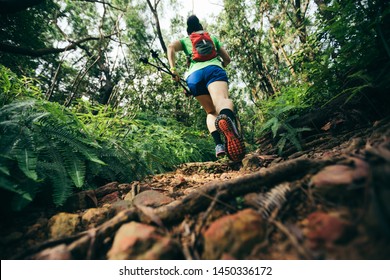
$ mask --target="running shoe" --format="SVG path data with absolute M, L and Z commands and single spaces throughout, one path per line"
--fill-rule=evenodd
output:
M 246 150 L 245 149 L 245 145 L 243 140 L 235 124 L 228 116 L 222 114 L 217 117 L 215 124 L 218 131 L 225 137 L 226 153 L 231 160 L 236 162 L 240 161 L 244 158 Z
M 223 144 L 219 144 L 215 146 L 216 157 L 218 158 L 226 155 L 225 146 Z

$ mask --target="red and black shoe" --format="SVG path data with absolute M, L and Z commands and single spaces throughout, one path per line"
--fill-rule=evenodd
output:
M 236 126 L 232 120 L 227 116 L 221 113 L 216 119 L 215 125 L 218 131 L 225 137 L 226 153 L 231 160 L 237 162 L 242 160 L 245 156 L 246 151 L 244 142 Z

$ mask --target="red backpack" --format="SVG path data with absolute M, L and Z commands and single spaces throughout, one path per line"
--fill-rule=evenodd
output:
M 190 35 L 190 39 L 192 43 L 192 60 L 198 62 L 210 60 L 218 56 L 216 50 L 215 45 L 209 34 L 210 33 L 203 31 L 205 32 L 200 33 L 194 32 Z

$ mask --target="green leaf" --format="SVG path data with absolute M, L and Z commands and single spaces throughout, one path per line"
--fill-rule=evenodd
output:
M 276 146 L 278 149 L 278 154 L 281 155 L 287 140 L 285 137 L 282 137 L 278 142 Z
M 0 188 L 10 191 L 14 193 L 19 193 L 18 189 L 17 188 L 17 184 L 15 182 L 11 181 L 11 178 L 7 178 L 2 176 L 0 176 Z
M 278 123 L 278 119 L 275 117 L 273 117 L 267 121 L 264 125 L 262 125 L 261 131 L 263 131 L 267 129 L 268 129 L 274 125 L 276 124 L 274 123 Z
M 8 168 L 4 166 L 0 166 L 0 172 L 4 174 L 9 176 L 10 174 L 10 172 Z
M 15 154 L 16 160 L 17 158 L 19 168 L 20 168 L 27 177 L 35 181 L 38 179 L 38 174 L 37 176 L 36 170 L 37 160 L 36 153 L 26 148 L 22 149 L 19 150 L 21 151 Z
M 83 186 L 85 178 L 85 174 L 86 170 L 85 167 L 85 163 L 82 161 L 77 157 L 73 157 L 70 163 L 67 164 L 67 171 L 73 182 L 76 186 L 76 187 L 80 188 Z
M 15 211 L 20 211 L 30 203 L 33 199 L 34 198 L 30 194 L 26 192 L 21 195 L 17 195 L 13 197 L 12 204 L 12 209 Z
M 106 163 L 98 158 L 96 155 L 87 151 L 81 151 L 87 158 L 87 159 L 91 161 L 102 165 L 106 165 Z
M 277 132 L 280 127 L 280 123 L 277 121 L 275 122 L 274 122 L 271 128 L 274 139 L 275 138 L 277 134 Z
M 53 186 L 53 200 L 56 205 L 59 206 L 63 205 L 68 197 L 72 194 L 71 182 L 67 179 L 66 172 L 62 171 L 59 171 L 52 182 Z

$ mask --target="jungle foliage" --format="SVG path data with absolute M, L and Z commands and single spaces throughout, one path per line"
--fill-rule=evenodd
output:
M 194 99 L 188 99 L 167 75 L 150 66 L 140 63 L 140 58 L 150 57 L 150 49 L 155 50 L 164 62 L 167 42 L 185 35 L 185 20 L 188 15 L 181 14 L 177 1 L 128 0 L 94 1 L 44 0 L 39 4 L 17 12 L 0 14 L 0 115 L 0 190 L 5 201 L 11 201 L 13 209 L 21 209 L 41 193 L 50 193 L 55 205 L 61 205 L 72 192 L 78 189 L 94 188 L 108 181 L 128 182 L 149 174 L 172 169 L 176 165 L 184 162 L 213 160 L 213 146 L 206 129 L 203 111 Z M 212 20 L 198 14 L 207 30 L 218 35 L 232 58 L 232 63 L 227 69 L 230 80 L 230 92 L 243 125 L 248 148 L 256 149 L 255 141 L 262 135 L 269 134 L 275 139 L 281 155 L 286 144 L 291 143 L 299 150 L 301 133 L 309 130 L 295 122 L 303 114 L 320 108 L 339 98 L 348 103 L 364 100 L 371 105 L 374 98 L 386 96 L 389 90 L 390 72 L 390 3 L 382 0 L 295 0 L 287 1 L 265 0 L 225 0 L 218 2 L 224 6 L 223 12 Z M 186 68 L 185 56 L 177 56 L 177 68 L 182 74 Z M 169 30 L 161 28 L 161 21 L 169 13 L 171 18 Z M 387 107 L 386 102 L 378 102 L 379 106 Z
M 235 88 L 233 94 L 244 96 L 251 100 L 254 107 L 252 117 L 246 121 L 251 121 L 250 139 L 255 139 L 264 134 L 270 134 L 275 138 L 281 155 L 285 143 L 290 141 L 299 151 L 300 145 L 299 140 L 301 132 L 309 130 L 294 124 L 301 115 L 328 105 L 335 100 L 344 100 L 339 105 L 356 102 L 368 104 L 374 112 L 382 111 L 389 100 L 385 97 L 389 89 L 390 44 L 389 20 L 389 4 L 384 1 L 360 1 L 356 0 L 340 1 L 324 0 L 308 1 L 275 1 L 271 0 L 241 1 L 225 0 L 224 4 L 225 10 L 218 22 L 220 31 L 233 57 L 234 68 L 231 76 L 237 78 L 243 86 Z M 373 105 L 378 96 L 381 101 Z
M 147 175 L 171 170 L 176 165 L 187 162 L 211 159 L 209 139 L 200 133 L 189 129 L 173 119 L 147 115 L 140 113 L 136 115 L 129 115 L 120 108 L 115 109 L 107 105 L 91 105 L 88 101 L 78 100 L 73 107 L 68 108 L 55 102 L 51 102 L 41 99 L 39 89 L 31 84 L 32 80 L 19 79 L 16 75 L 4 67 L 1 67 L 0 89 L 2 89 L 0 117 L 0 183 L 3 201 L 3 206 L 7 205 L 16 210 L 20 210 L 33 200 L 38 193 L 43 192 L 51 196 L 56 207 L 62 205 L 75 189 L 93 189 L 105 183 L 113 181 L 128 182 L 139 179 Z

